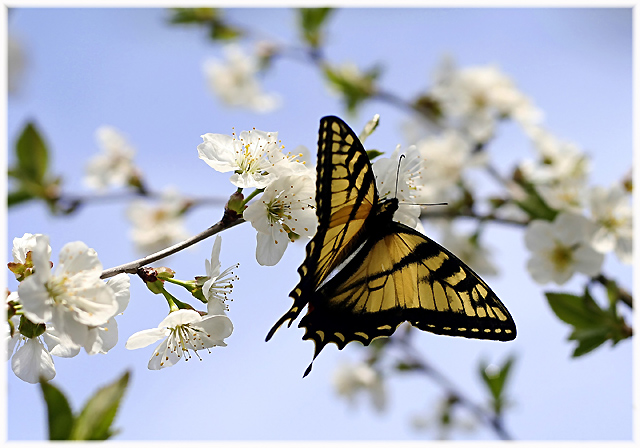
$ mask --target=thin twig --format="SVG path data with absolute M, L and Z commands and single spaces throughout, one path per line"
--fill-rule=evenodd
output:
M 495 431 L 498 436 L 504 440 L 511 440 L 513 439 L 504 426 L 501 417 L 492 413 L 481 406 L 475 403 L 458 391 L 448 378 L 436 369 L 420 356 L 415 348 L 404 338 L 393 339 L 392 342 L 399 342 L 400 346 L 409 357 L 413 365 L 428 376 L 442 387 L 446 391 L 449 396 L 454 398 L 457 402 L 470 410 L 479 420 L 484 422 Z
M 102 280 L 116 275 L 120 273 L 136 274 L 139 268 L 169 256 L 203 240 L 224 230 L 245 222 L 243 218 L 240 218 L 227 224 L 220 221 L 199 234 L 179 243 L 143 258 L 118 266 L 104 270 L 101 275 Z

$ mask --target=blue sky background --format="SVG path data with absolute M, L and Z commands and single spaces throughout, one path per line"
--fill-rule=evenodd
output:
M 224 107 L 207 91 L 201 67 L 207 57 L 221 57 L 221 48 L 206 39 L 204 30 L 168 26 L 166 9 L 45 9 L 15 9 L 9 16 L 9 32 L 24 48 L 28 63 L 20 92 L 8 99 L 9 148 L 28 119 L 36 121 L 53 152 L 52 170 L 64 177 L 65 192 L 87 192 L 81 181 L 85 162 L 99 150 L 93 135 L 105 123 L 120 129 L 137 149 L 136 161 L 154 190 L 173 184 L 185 195 L 227 197 L 233 190 L 226 174 L 217 173 L 196 157 L 203 133 L 230 133 L 251 128 L 277 132 L 288 150 L 302 144 L 314 151 L 319 119 L 328 113 L 343 116 L 357 132 L 374 113 L 382 114 L 381 124 L 366 145 L 391 152 L 398 143 L 406 144 L 401 126 L 409 116 L 383 103 L 367 102 L 356 117 L 349 117 L 314 68 L 292 60 L 278 60 L 264 79 L 265 88 L 282 96 L 282 108 L 264 115 Z M 313 352 L 313 343 L 301 340 L 303 329 L 281 329 L 268 344 L 263 339 L 273 324 L 292 304 L 287 294 L 298 281 L 296 270 L 304 256 L 304 244 L 295 244 L 276 267 L 260 267 L 255 260 L 255 233 L 248 223 L 223 233 L 222 266 L 241 263 L 229 315 L 236 327 L 225 348 L 215 348 L 200 361 L 183 362 L 160 372 L 146 369 L 153 347 L 128 352 L 123 344 L 134 331 L 155 327 L 166 314 L 166 305 L 133 277 L 129 309 L 118 319 L 120 343 L 107 355 L 55 358 L 56 384 L 67 393 L 77 410 L 98 386 L 111 381 L 129 368 L 134 375 L 117 420 L 118 440 L 303 439 L 429 439 L 434 432 L 415 432 L 408 423 L 412 415 L 432 409 L 443 392 L 429 380 L 411 375 L 389 380 L 389 408 L 378 415 L 365 400 L 351 406 L 336 396 L 330 378 L 340 362 L 361 360 L 366 352 L 356 343 L 339 352 L 333 345 L 322 351 L 309 378 L 301 378 Z M 381 62 L 385 69 L 380 85 L 408 100 L 429 86 L 431 73 L 443 55 L 450 54 L 461 67 L 496 63 L 545 113 L 545 125 L 559 137 L 574 142 L 592 157 L 592 184 L 608 186 L 622 178 L 631 168 L 632 9 L 424 9 L 349 9 L 337 11 L 328 24 L 326 58 L 335 63 L 353 61 L 364 69 Z M 565 340 L 571 330 L 553 315 L 542 293 L 551 289 L 580 293 L 584 279 L 578 276 L 562 287 L 535 284 L 526 271 L 527 252 L 521 230 L 494 225 L 485 233 L 501 275 L 487 279 L 515 317 L 519 338 L 510 344 L 442 337 L 420 332 L 414 338 L 423 354 L 476 402 L 487 399 L 476 370 L 480 359 L 501 364 L 511 353 L 517 357 L 508 392 L 512 404 L 505 422 L 510 432 L 519 440 L 630 440 L 632 435 L 632 351 L 629 339 L 612 348 L 607 344 L 581 359 L 571 359 L 572 345 Z M 51 217 L 40 204 L 29 204 L 9 211 L 7 257 L 11 257 L 11 240 L 25 232 L 50 234 L 54 263 L 62 245 L 79 239 L 95 249 L 106 269 L 140 257 L 129 244 L 125 202 L 88 206 L 70 218 Z M 46 416 L 38 387 L 17 380 L 8 366 L 8 435 L 11 440 L 36 440 L 46 438 Z M 297 41 L 296 16 L 289 8 L 229 10 L 228 19 L 286 43 Z M 530 144 L 515 125 L 504 125 L 489 150 L 494 164 L 505 174 L 521 159 L 534 156 Z M 208 240 L 165 261 L 183 279 L 204 274 L 204 259 L 209 257 L 213 240 Z M 220 219 L 222 207 L 198 208 L 187 216 L 187 228 L 194 235 Z M 632 270 L 609 254 L 602 270 L 630 291 Z M 461 439 L 493 439 L 493 433 L 481 427 L 477 432 L 454 434 Z M 492 188 L 491 180 L 479 175 L 480 188 Z

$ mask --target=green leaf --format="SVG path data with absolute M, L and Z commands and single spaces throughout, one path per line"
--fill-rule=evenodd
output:
M 196 24 L 209 22 L 218 17 L 218 11 L 214 8 L 171 8 L 171 13 L 170 22 L 174 24 Z
M 514 203 L 520 207 L 524 212 L 528 214 L 531 219 L 540 219 L 549 221 L 553 221 L 557 215 L 558 211 L 550 207 L 537 191 L 535 185 L 525 180 L 520 172 L 516 171 L 514 174 L 514 179 L 526 194 L 526 198 L 519 200 L 514 200 Z
M 27 191 L 23 190 L 13 191 L 8 193 L 7 203 L 8 207 L 11 207 L 19 204 L 37 198 L 33 194 Z
M 351 68 L 333 68 L 325 65 L 324 73 L 331 85 L 342 94 L 348 110 L 350 113 L 354 113 L 359 105 L 364 101 L 372 97 L 376 91 L 375 82 L 381 72 L 381 68 L 376 66 L 365 72 L 361 72 L 358 70 L 353 71 Z
M 41 380 L 40 385 L 47 408 L 49 432 L 49 440 L 69 440 L 74 422 L 74 417 L 68 401 L 61 391 L 51 384 L 45 381 Z
M 590 352 L 607 341 L 608 337 L 607 333 L 608 333 L 607 329 L 602 327 L 588 330 L 576 330 L 570 335 L 569 339 L 578 341 L 578 345 L 574 350 L 571 357 L 578 357 Z
M 315 48 L 319 47 L 323 40 L 322 27 L 332 11 L 332 8 L 299 8 L 299 20 L 303 38 L 309 45 Z
M 503 395 L 506 382 L 515 359 L 513 356 L 510 356 L 501 367 L 494 371 L 490 371 L 486 363 L 481 361 L 480 366 L 480 374 L 485 384 L 488 388 L 493 398 L 492 406 L 497 414 L 500 414 L 504 405 Z
M 384 153 L 374 149 L 370 150 L 368 150 L 366 151 L 370 161 L 374 160 L 377 157 L 384 154 Z
M 115 416 L 129 381 L 130 373 L 126 372 L 122 377 L 113 383 L 100 389 L 89 400 L 77 418 L 71 437 L 72 440 L 105 440 L 111 437 L 114 433 L 111 428 Z
M 32 123 L 28 123 L 19 138 L 16 145 L 17 167 L 12 171 L 17 172 L 22 179 L 28 179 L 42 185 L 48 166 L 48 150 L 46 145 L 35 125 Z
M 243 32 L 239 29 L 231 26 L 221 20 L 214 20 L 211 22 L 209 35 L 212 40 L 226 40 L 226 41 L 235 39 L 243 35 Z
M 575 327 L 586 328 L 601 325 L 607 321 L 607 315 L 593 300 L 589 295 L 579 296 L 563 293 L 545 293 L 548 302 L 555 314 L 563 321 Z

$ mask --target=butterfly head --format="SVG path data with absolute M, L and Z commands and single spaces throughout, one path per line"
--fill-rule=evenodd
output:
M 397 198 L 390 198 L 382 200 L 378 204 L 378 208 L 377 215 L 381 217 L 384 215 L 384 218 L 388 219 L 389 221 L 392 220 L 394 213 L 398 210 L 399 202 Z

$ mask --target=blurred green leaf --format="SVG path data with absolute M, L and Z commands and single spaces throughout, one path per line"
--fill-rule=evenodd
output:
M 100 389 L 91 397 L 78 417 L 74 426 L 71 437 L 72 440 L 105 440 L 111 437 L 114 433 L 111 427 L 129 380 L 130 375 L 127 371 L 122 377 L 111 384 Z
M 316 48 L 320 46 L 323 40 L 322 28 L 326 20 L 332 12 L 332 8 L 298 8 L 299 16 L 299 20 L 303 38 L 308 44 L 314 48 Z
M 22 179 L 28 179 L 35 183 L 42 184 L 48 168 L 48 150 L 46 145 L 34 123 L 28 123 L 25 127 L 16 144 L 17 165 L 12 171 L 17 174 Z
M 370 161 L 374 160 L 377 157 L 384 154 L 384 153 L 374 149 L 370 150 L 368 150 L 366 151 Z
M 524 212 L 528 214 L 531 219 L 540 219 L 549 221 L 553 221 L 557 215 L 558 211 L 550 207 L 537 191 L 534 184 L 530 183 L 523 177 L 521 172 L 517 168 L 513 175 L 513 179 L 521 187 L 526 195 L 525 199 L 515 200 L 514 198 L 514 203 L 520 207 Z
M 67 399 L 61 391 L 51 384 L 42 380 L 40 385 L 47 408 L 49 432 L 49 440 L 69 440 L 74 422 L 74 417 Z
M 578 357 L 590 352 L 608 340 L 608 329 L 605 327 L 598 327 L 590 329 L 575 329 L 569 337 L 569 339 L 578 341 L 578 344 L 572 353 L 572 357 Z
M 170 11 L 172 14 L 169 21 L 174 24 L 191 24 L 207 23 L 218 17 L 218 11 L 214 8 L 171 8 Z
M 363 73 L 358 71 L 354 66 L 352 71 L 351 67 L 333 68 L 325 65 L 324 73 L 331 85 L 343 96 L 348 112 L 354 113 L 360 104 L 374 95 L 376 90 L 375 83 L 381 72 L 381 68 L 377 66 Z
M 491 370 L 486 362 L 481 362 L 479 368 L 480 374 L 485 384 L 489 390 L 493 399 L 492 407 L 498 416 L 502 411 L 504 407 L 504 395 L 505 385 L 508 378 L 515 359 L 512 355 L 504 363 L 503 365 Z
M 11 207 L 30 200 L 35 199 L 35 196 L 29 192 L 24 190 L 13 191 L 8 193 L 7 206 Z
M 197 25 L 209 27 L 209 37 L 214 40 L 230 40 L 240 37 L 243 33 L 241 30 L 230 25 L 224 19 L 220 9 L 214 8 L 171 8 L 170 23 L 176 24 Z

